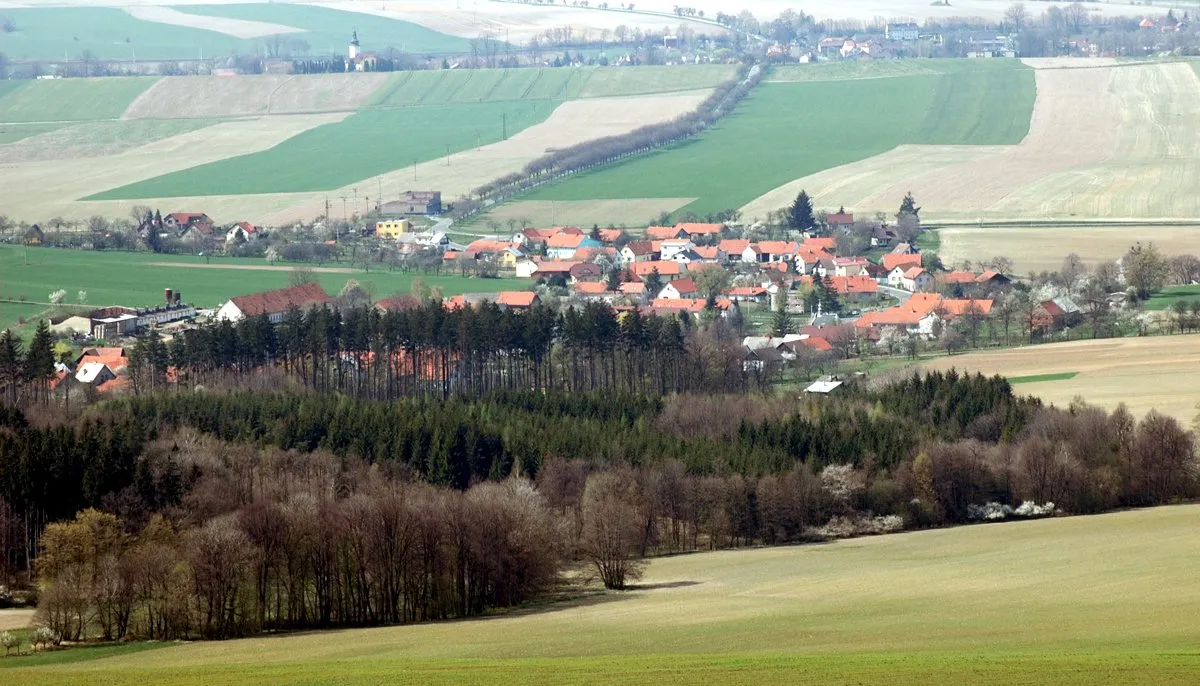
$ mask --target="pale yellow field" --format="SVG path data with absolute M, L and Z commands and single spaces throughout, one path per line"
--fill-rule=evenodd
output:
M 271 23 L 198 15 L 182 12 L 169 7 L 157 6 L 134 6 L 125 8 L 126 12 L 137 19 L 218 32 L 238 38 L 251 39 L 276 34 L 303 33 L 302 29 Z
M 292 136 L 314 127 L 343 119 L 348 113 L 275 116 L 233 121 L 150 143 L 116 155 L 91 158 L 84 161 L 58 160 L 0 165 L 0 188 L 4 188 L 5 210 L 10 216 L 35 221 L 55 216 L 82 219 L 98 213 L 113 217 L 126 216 L 131 206 L 145 202 L 80 202 L 72 200 L 104 190 L 196 165 L 269 148 Z M 237 221 L 238 217 L 230 215 L 228 221 Z
M 981 261 L 996 256 L 1004 256 L 1014 261 L 1014 272 L 1021 275 L 1031 271 L 1058 270 L 1067 254 L 1076 253 L 1089 265 L 1110 260 L 1119 260 L 1134 243 L 1153 243 L 1168 255 L 1200 253 L 1200 224 L 1190 226 L 1152 226 L 1020 227 L 989 228 L 953 227 L 939 229 L 941 244 L 938 252 L 946 264 L 954 265 L 964 260 Z
M 629 199 L 566 201 L 518 201 L 505 203 L 487 213 L 487 218 L 504 224 L 510 219 L 519 222 L 528 221 L 531 226 L 551 226 L 570 225 L 588 227 L 597 224 L 603 227 L 610 225 L 621 227 L 644 227 L 662 212 L 672 212 L 692 202 L 695 198 L 637 198 Z
M 1021 384 L 1014 387 L 1017 393 L 1037 396 L 1048 403 L 1065 406 L 1078 396 L 1091 404 L 1111 410 L 1123 401 L 1135 416 L 1140 417 L 1152 409 L 1174 417 L 1188 426 L 1197 412 L 1195 405 L 1200 401 L 1200 335 L 1168 336 L 1077 341 L 995 351 L 977 352 L 941 358 L 924 366 L 931 369 L 956 369 L 1012 377 L 1071 372 L 1079 373 L 1072 379 Z
M 27 609 L 4 609 L 0 611 L 0 631 L 25 628 L 33 625 L 35 610 Z
M 1200 177 L 1200 131 L 1195 126 L 1195 112 L 1200 111 L 1200 79 L 1189 65 L 1180 63 L 1119 65 L 1093 60 L 1036 62 L 1037 98 L 1028 136 L 1017 146 L 979 147 L 904 146 L 880 156 L 799 179 L 774 190 L 743 207 L 746 217 L 763 216 L 804 187 L 810 194 L 864 214 L 894 210 L 897 200 L 910 190 L 923 206 L 923 217 L 929 220 L 970 222 L 979 219 L 1184 219 L 1200 217 L 1200 199 L 1195 180 Z
M 128 107 L 123 116 L 129 118 L 218 117 L 352 111 L 367 101 L 376 90 L 389 80 L 391 75 L 386 73 L 354 74 L 262 75 L 230 77 L 188 76 L 161 79 L 143 93 Z
M 394 190 L 417 186 L 437 188 L 450 201 L 493 179 L 521 169 L 526 163 L 553 149 L 596 138 L 623 133 L 644 125 L 669 120 L 695 108 L 708 94 L 707 90 L 663 95 L 588 99 L 563 103 L 546 120 L 503 141 L 454 154 L 448 166 L 444 158 L 401 169 L 328 192 L 162 198 L 131 201 L 75 201 L 104 190 L 200 164 L 266 149 L 315 126 L 341 120 L 351 112 L 274 115 L 231 121 L 143 145 L 117 154 L 80 160 L 62 159 L 0 164 L 0 186 L 6 189 L 5 211 L 12 217 L 38 221 L 54 216 L 80 220 L 93 215 L 125 216 L 133 205 L 178 208 L 201 208 L 219 222 L 247 220 L 272 226 L 310 219 L 323 213 L 325 199 L 352 195 L 357 188 L 363 196 L 382 186 Z M 330 94 L 320 77 L 305 77 L 296 88 L 288 77 L 261 77 L 282 79 L 271 101 L 271 109 L 301 109 Z M 177 79 L 164 79 L 146 93 L 162 88 L 174 94 L 161 100 L 174 102 L 181 86 L 165 85 Z M 159 106 L 142 97 L 130 109 L 144 115 Z M 367 79 L 357 97 L 365 98 L 372 81 Z M 265 107 L 265 99 L 246 105 L 251 110 Z M 227 96 L 243 88 L 235 86 L 222 92 Z M 231 104 L 213 106 L 227 112 Z M 196 77 L 209 84 L 219 79 Z

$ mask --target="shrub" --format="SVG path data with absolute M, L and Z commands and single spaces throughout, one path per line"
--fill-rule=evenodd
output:
M 19 654 L 20 639 L 17 636 L 7 631 L 0 632 L 0 647 L 4 648 L 6 657 L 15 649 Z

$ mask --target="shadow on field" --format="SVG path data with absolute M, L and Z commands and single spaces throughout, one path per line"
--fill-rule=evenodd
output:
M 628 586 L 626 590 L 631 591 L 643 591 L 678 588 L 700 585 L 701 582 L 695 581 L 674 581 L 670 582 L 664 582 L 648 584 L 632 584 Z

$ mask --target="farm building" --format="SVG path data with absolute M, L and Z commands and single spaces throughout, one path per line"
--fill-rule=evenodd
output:
M 400 200 L 383 203 L 380 207 L 380 215 L 387 217 L 422 215 L 437 215 L 442 212 L 441 191 L 405 191 Z
M 23 238 L 25 245 L 40 245 L 44 239 L 44 234 L 38 225 L 34 224 L 26 231 Z
M 235 224 L 227 231 L 226 238 L 226 242 L 233 242 L 238 240 L 249 241 L 261 236 L 261 232 L 260 228 L 249 222 L 242 221 Z
M 293 307 L 303 310 L 319 308 L 332 302 L 332 298 L 316 282 L 302 285 L 254 294 L 233 297 L 219 309 L 216 316 L 218 320 L 226 320 L 234 323 L 244 318 L 266 314 L 272 323 L 280 323 L 285 312 Z
M 394 238 L 407 233 L 411 232 L 411 222 L 407 219 L 396 219 L 392 220 L 382 220 L 375 223 L 375 233 L 377 237 Z

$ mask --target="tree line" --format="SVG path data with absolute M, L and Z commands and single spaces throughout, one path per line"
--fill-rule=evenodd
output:
M 309 388 L 383 400 L 409 396 L 446 397 L 458 393 L 476 394 L 505 389 L 592 391 L 599 390 L 662 394 L 693 390 L 744 391 L 749 380 L 742 372 L 737 335 L 722 325 L 699 327 L 698 317 L 646 317 L 635 311 L 617 313 L 601 302 L 559 312 L 540 304 L 527 311 L 503 310 L 494 304 L 452 310 L 436 299 L 413 309 L 387 312 L 364 306 L 287 311 L 276 326 L 265 315 L 201 326 L 165 342 L 146 332 L 131 350 L 128 368 L 136 391 L 164 388 L 170 370 L 185 387 L 269 372 L 297 379 Z
M 762 77 L 762 68 L 758 66 L 742 66 L 735 77 L 717 86 L 711 95 L 693 111 L 664 123 L 647 125 L 625 134 L 605 137 L 554 150 L 528 163 L 522 170 L 496 179 L 473 190 L 472 194 L 481 198 L 513 194 L 544 183 L 553 178 L 667 145 L 700 132 L 729 112 L 759 83 Z
M 582 564 L 610 588 L 633 583 L 646 556 L 694 550 L 806 541 L 1055 512 L 1079 514 L 1164 503 L 1197 495 L 1193 437 L 1173 420 L 1152 412 L 1139 423 L 1123 408 L 1111 413 L 1082 405 L 1056 410 L 1014 397 L 1006 381 L 951 373 L 908 377 L 845 397 L 806 401 L 778 397 L 681 395 L 661 399 L 594 393 L 499 393 L 434 409 L 440 403 L 364 401 L 313 393 L 161 394 L 95 406 L 74 426 L 6 410 L 0 452 L 1 482 L 45 498 L 36 568 L 42 588 L 42 617 L 61 637 L 218 637 L 314 627 L 377 625 L 466 616 L 539 598 L 569 565 Z M 458 483 L 407 458 L 386 432 L 374 447 L 353 439 L 396 423 L 428 429 L 432 453 L 445 443 L 473 446 L 463 459 L 481 461 Z M 6 489 L 0 530 L 8 533 L 25 522 Z M 283 444 L 278 440 L 320 415 L 330 419 L 302 442 Z M 893 461 L 871 434 L 891 432 L 906 446 Z M 270 429 L 277 418 L 302 411 L 293 428 Z M 70 476 L 47 488 L 38 475 Z M 82 460 L 82 468 L 63 469 L 59 459 Z

